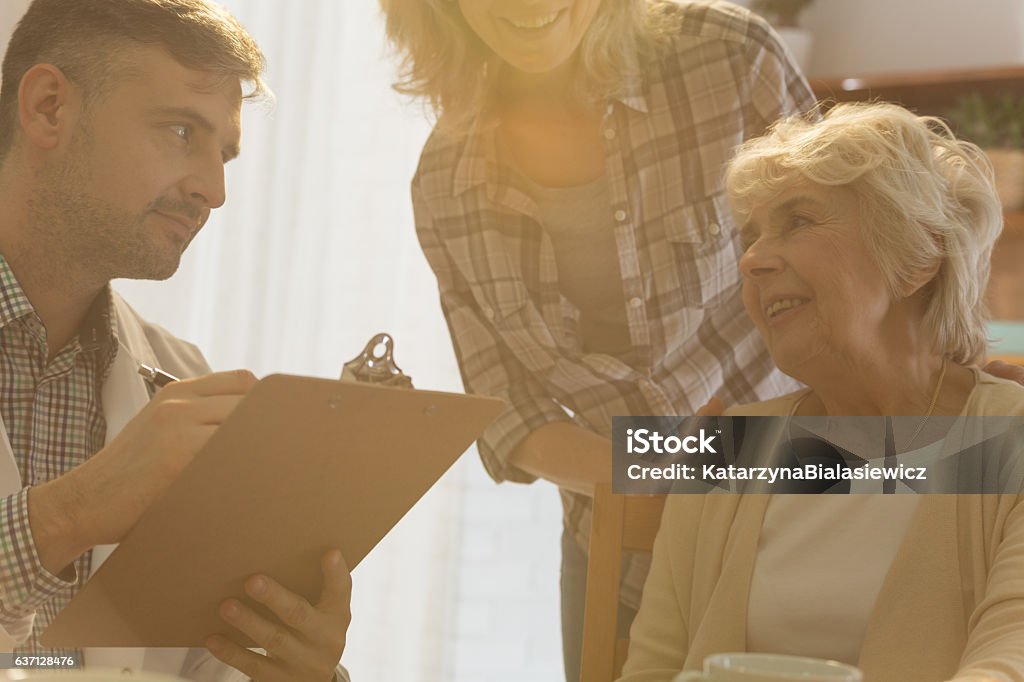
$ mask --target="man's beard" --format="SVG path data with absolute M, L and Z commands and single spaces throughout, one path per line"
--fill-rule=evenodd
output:
M 54 275 L 106 282 L 118 278 L 164 280 L 176 272 L 183 252 L 191 239 L 178 244 L 170 237 L 145 224 L 145 220 L 156 207 L 170 213 L 196 215 L 196 207 L 185 203 L 162 198 L 153 202 L 140 213 L 132 213 L 88 192 L 90 174 L 87 162 L 91 155 L 85 135 L 79 135 L 61 164 L 44 170 L 40 174 L 37 191 L 31 203 L 33 240 L 44 247 L 49 262 L 63 268 Z

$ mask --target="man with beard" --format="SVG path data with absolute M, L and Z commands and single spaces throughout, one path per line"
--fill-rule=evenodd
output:
M 264 58 L 255 42 L 229 13 L 205 0 L 35 0 L 17 28 L 4 59 L 0 112 L 0 329 L 0 640 L 4 650 L 42 654 L 39 635 L 147 508 L 178 475 L 256 381 L 246 370 L 211 374 L 198 350 L 141 319 L 108 285 L 113 278 L 165 279 L 176 271 L 182 251 L 225 199 L 224 165 L 239 154 L 241 102 L 245 97 L 262 95 Z M 266 576 L 254 576 L 244 584 L 248 598 L 267 607 L 260 614 L 233 597 L 220 605 L 224 621 L 259 644 L 268 654 L 247 650 L 219 636 L 209 638 L 206 650 L 152 650 L 84 651 L 85 664 L 158 671 L 196 679 L 325 680 L 345 674 L 338 666 L 349 618 L 349 575 L 338 551 L 324 556 L 321 601 L 312 605 Z M 143 363 L 186 378 L 150 394 L 138 373 Z

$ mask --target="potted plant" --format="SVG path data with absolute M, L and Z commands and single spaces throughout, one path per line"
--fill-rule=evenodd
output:
M 949 110 L 946 115 L 959 136 L 969 139 L 984 150 L 993 164 L 997 191 L 1006 211 L 1024 211 L 1024 97 L 1008 93 L 989 95 L 973 93 L 960 98 L 953 109 Z
M 754 12 L 761 15 L 773 25 L 789 49 L 800 68 L 806 73 L 809 67 L 812 43 L 812 37 L 809 31 L 799 26 L 799 18 L 801 14 L 815 0 L 752 0 L 750 7 Z

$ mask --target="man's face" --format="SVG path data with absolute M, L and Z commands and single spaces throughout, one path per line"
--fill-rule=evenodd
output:
M 167 51 L 157 47 L 132 47 L 122 57 L 135 68 L 86 108 L 81 124 L 64 151 L 43 169 L 47 205 L 38 207 L 43 229 L 58 230 L 64 246 L 90 273 L 107 280 L 115 278 L 165 279 L 176 272 L 182 253 L 208 218 L 211 211 L 225 202 L 224 164 L 239 153 L 241 86 L 237 79 L 184 68 Z

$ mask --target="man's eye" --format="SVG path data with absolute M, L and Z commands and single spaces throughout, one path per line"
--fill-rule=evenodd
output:
M 173 125 L 169 127 L 173 134 L 185 142 L 189 141 L 191 137 L 191 131 L 189 126 L 185 125 Z

